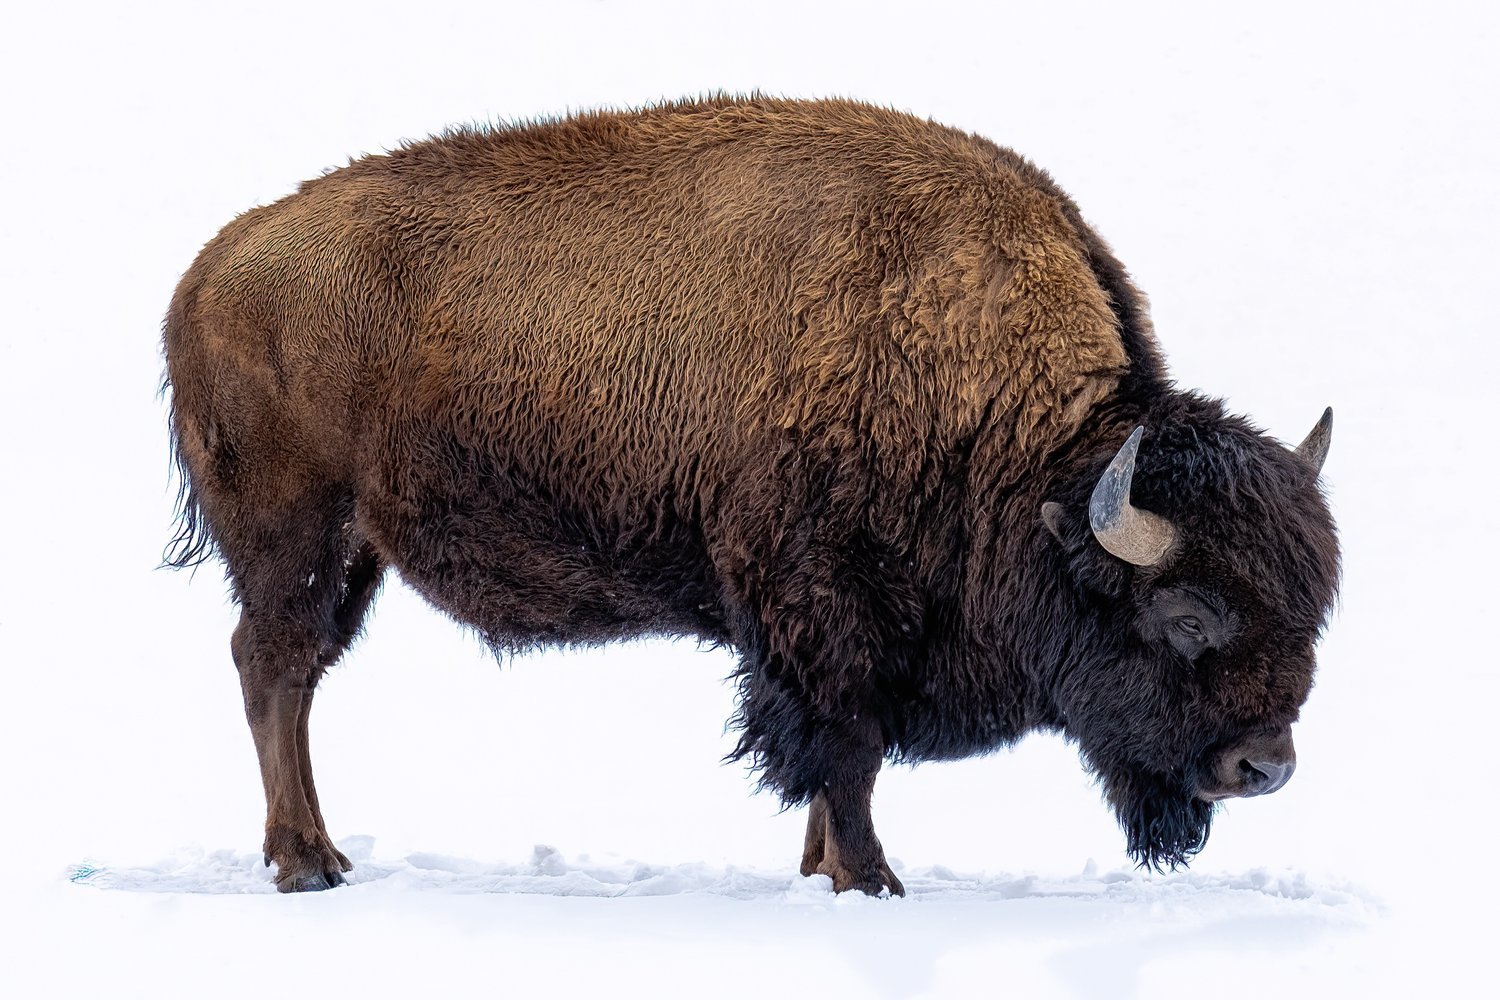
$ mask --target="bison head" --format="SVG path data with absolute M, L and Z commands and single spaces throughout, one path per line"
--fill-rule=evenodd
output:
M 1206 399 L 1183 396 L 1174 411 L 1152 414 L 1149 423 L 1133 432 L 1102 471 L 1092 463 L 1073 487 L 1071 502 L 1044 504 L 1043 521 L 1063 546 L 1080 607 L 1080 629 L 1061 665 L 1054 692 L 1067 734 L 1076 739 L 1125 829 L 1131 854 L 1151 867 L 1180 865 L 1204 846 L 1216 800 L 1273 793 L 1289 779 L 1296 764 L 1290 728 L 1313 683 L 1314 646 L 1336 594 L 1338 543 L 1317 479 L 1331 435 L 1331 410 L 1298 449 L 1286 448 Z

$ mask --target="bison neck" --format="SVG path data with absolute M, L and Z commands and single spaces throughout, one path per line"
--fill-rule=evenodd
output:
M 996 485 L 973 476 L 962 504 L 967 525 L 949 591 L 937 585 L 928 592 L 946 594 L 929 613 L 920 655 L 904 667 L 900 683 L 892 686 L 894 757 L 907 761 L 958 759 L 1004 747 L 1034 730 L 1064 730 L 1067 724 L 1065 691 L 1069 679 L 1082 664 L 1110 656 L 1112 646 L 1101 610 L 1103 598 L 1078 582 L 1065 549 L 1040 520 L 1041 505 L 1048 500 L 1066 501 L 1083 511 L 1096 466 L 1105 461 L 1142 415 L 1141 408 L 1117 402 L 1100 414 L 1093 429 L 1022 476 Z

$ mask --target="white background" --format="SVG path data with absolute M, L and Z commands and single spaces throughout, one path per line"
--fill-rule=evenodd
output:
M 1219 995 L 1482 990 L 1495 920 L 1495 522 L 1496 234 L 1500 229 L 1495 6 L 1482 4 L 1224 5 L 633 3 L 490 4 L 55 5 L 7 15 L 0 44 L 0 283 L 0 760 L 4 769 L 0 973 L 30 994 L 191 996 L 309 991 L 654 995 Z M 1128 870 L 1121 835 L 1072 749 L 1050 736 L 981 760 L 886 771 L 877 789 L 876 822 L 889 853 L 913 872 L 942 864 L 980 887 L 973 899 L 942 890 L 898 901 L 837 901 L 795 876 L 803 822 L 726 765 L 730 654 L 656 642 L 527 657 L 502 666 L 391 579 L 363 641 L 321 687 L 312 729 L 319 785 L 332 834 L 374 836 L 373 859 L 406 872 L 308 898 L 218 894 L 199 849 L 241 857 L 239 888 L 265 888 L 268 876 L 243 870 L 259 846 L 262 797 L 227 641 L 235 616 L 214 566 L 192 575 L 153 570 L 172 527 L 158 325 L 177 278 L 221 224 L 324 170 L 458 122 L 507 120 L 751 88 L 788 96 L 853 96 L 930 116 L 1012 146 L 1053 173 L 1150 294 L 1159 336 L 1178 381 L 1221 395 L 1282 439 L 1299 440 L 1327 403 L 1338 413 L 1325 479 L 1345 545 L 1345 585 L 1298 734 L 1298 776 L 1274 797 L 1228 805 L 1190 881 L 1133 877 L 1119 893 L 1080 872 Z M 527 870 L 535 843 L 555 844 L 567 859 L 634 859 L 674 873 L 689 891 L 648 899 L 570 898 L 421 875 L 427 868 Z M 776 888 L 741 897 L 711 889 L 730 866 L 770 877 Z M 1300 898 L 1235 888 L 1261 868 L 1311 889 Z M 68 868 L 87 861 L 134 876 L 74 886 Z M 192 893 L 143 892 L 176 870 Z

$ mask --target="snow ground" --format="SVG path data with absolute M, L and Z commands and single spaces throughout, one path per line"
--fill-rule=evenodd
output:
M 538 844 L 525 864 L 497 864 L 422 852 L 395 859 L 375 857 L 373 836 L 353 836 L 339 842 L 340 849 L 358 866 L 349 877 L 350 885 L 421 887 L 443 892 L 600 897 L 658 896 L 692 894 L 793 903 L 831 901 L 850 906 L 865 897 L 833 894 L 829 877 L 718 868 L 700 862 L 666 867 L 619 859 L 597 862 L 584 855 L 571 862 L 555 847 Z M 1211 896 L 1289 900 L 1359 912 L 1380 905 L 1355 888 L 1323 888 L 1312 884 L 1302 872 L 1256 870 L 1239 876 L 1179 874 L 1153 879 L 1136 870 L 1117 870 L 1102 874 L 1091 860 L 1080 875 L 1067 878 L 956 873 L 940 865 L 913 870 L 897 864 L 910 900 L 981 901 L 1040 898 L 1095 899 L 1125 905 L 1186 900 Z M 70 868 L 67 878 L 76 885 L 135 892 L 215 894 L 254 893 L 275 894 L 271 870 L 256 852 L 190 849 L 151 866 L 118 869 L 85 861 Z
M 1494 5 L 1189 5 L 766 3 L 735 12 L 688 2 L 328 6 L 274 1 L 252 5 L 81 5 L 14 12 L 0 41 L 3 323 L 0 327 L 0 748 L 7 808 L 1 828 L 0 989 L 8 996 L 252 996 L 281 993 L 725 996 L 1384 996 L 1485 994 L 1497 924 L 1493 727 L 1500 677 L 1489 633 L 1494 596 L 1495 240 L 1500 211 Z M 876 789 L 876 826 L 913 893 L 900 901 L 839 897 L 795 874 L 803 824 L 726 766 L 729 654 L 665 641 L 537 655 L 498 667 L 473 641 L 392 582 L 380 599 L 367 637 L 321 688 L 312 733 L 324 813 L 359 864 L 351 887 L 310 897 L 275 896 L 258 862 L 261 791 L 226 643 L 234 618 L 217 575 L 154 572 L 171 514 L 157 348 L 160 318 L 178 276 L 219 225 L 346 158 L 461 122 L 752 87 L 793 95 L 852 94 L 930 115 L 1010 144 L 1052 171 L 1147 290 L 1173 372 L 1295 442 L 1329 402 L 1339 417 L 1325 478 L 1345 544 L 1345 589 L 1298 732 L 1298 776 L 1274 797 L 1227 805 L 1192 872 L 1150 877 L 1128 870 L 1121 837 L 1071 748 L 1049 737 L 966 763 L 888 769 Z
M 899 900 L 833 895 L 828 879 L 699 864 L 656 866 L 621 860 L 567 859 L 553 847 L 537 846 L 524 864 L 493 864 L 429 853 L 393 858 L 376 855 L 371 837 L 351 837 L 339 844 L 357 865 L 350 888 L 309 902 L 277 896 L 256 853 L 186 851 L 155 865 L 121 869 L 80 865 L 70 874 L 75 883 L 102 891 L 169 896 L 169 925 L 190 910 L 222 919 L 226 911 L 194 896 L 269 895 L 270 912 L 253 905 L 231 911 L 239 920 L 285 920 L 310 928 L 366 926 L 375 914 L 394 914 L 403 934 L 415 929 L 403 913 L 414 904 L 430 920 L 484 941 L 504 956 L 506 975 L 543 991 L 617 989 L 632 982 L 659 988 L 696 982 L 714 995 L 737 996 L 790 987 L 765 969 L 727 979 L 710 956 L 744 963 L 746 946 L 817 962 L 814 977 L 831 977 L 839 995 L 971 995 L 1012 949 L 1028 956 L 1019 967 L 1028 996 L 1154 994 L 1156 989 L 1184 982 L 1182 962 L 1281 960 L 1287 953 L 1311 957 L 1351 940 L 1381 919 L 1381 905 L 1354 887 L 1318 887 L 1300 873 L 1257 870 L 1242 876 L 1186 874 L 1156 879 L 1121 870 L 1056 877 L 956 873 L 940 866 L 899 870 L 909 895 Z M 516 955 L 545 953 L 565 942 L 581 950 L 573 962 L 517 963 Z M 219 981 L 223 970 L 215 961 L 181 984 L 187 994 Z M 111 901 L 98 908 L 79 904 L 89 915 L 116 910 Z M 813 987 L 799 961 L 795 975 L 803 989 Z M 388 934 L 394 925 L 381 917 L 377 933 Z M 652 963 L 652 952 L 671 954 L 666 963 Z M 593 899 L 610 899 L 609 909 L 586 904 Z M 881 958 L 882 942 L 900 949 Z M 1216 995 L 1240 995 L 1232 983 Z M 91 968 L 72 985 L 86 986 Z

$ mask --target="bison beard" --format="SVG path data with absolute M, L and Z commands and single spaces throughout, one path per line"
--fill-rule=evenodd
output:
M 1126 836 L 1128 852 L 1139 865 L 1159 872 L 1185 865 L 1205 846 L 1209 834 L 1214 805 L 1198 798 L 1189 782 L 1165 776 L 1135 773 L 1117 774 L 1104 778 L 1106 795 Z
M 1142 297 L 1076 206 L 1040 168 L 982 138 L 858 102 L 721 97 L 502 128 L 464 129 L 353 162 L 231 222 L 201 253 L 176 290 L 163 330 L 175 445 L 184 485 L 172 566 L 222 557 L 242 616 L 230 642 L 266 794 L 265 850 L 284 892 L 334 887 L 350 867 L 325 828 L 313 779 L 307 721 L 319 680 L 352 643 L 387 570 L 501 650 L 678 634 L 733 648 L 741 655 L 736 751 L 788 805 L 811 805 L 802 869 L 830 875 L 836 890 L 902 891 L 874 831 L 869 802 L 882 761 L 950 760 L 993 751 L 1035 731 L 1061 732 L 1083 745 L 1140 864 L 1179 866 L 1204 845 L 1213 808 L 1182 781 L 1197 746 L 1218 746 L 1233 762 L 1241 732 L 1288 730 L 1311 685 L 1313 645 L 1337 586 L 1337 542 L 1317 483 L 1328 423 L 1294 453 L 1211 400 L 1175 389 L 1164 369 Z

